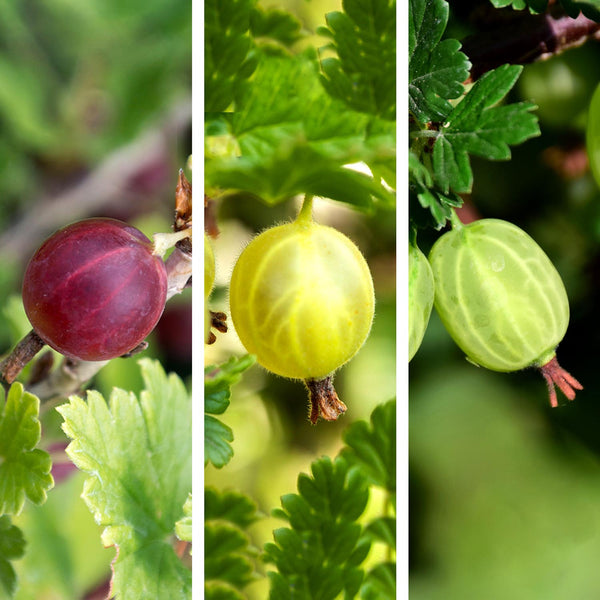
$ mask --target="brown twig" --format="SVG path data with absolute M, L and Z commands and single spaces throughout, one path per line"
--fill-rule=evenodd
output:
M 32 329 L 17 345 L 13 350 L 0 364 L 0 376 L 7 384 L 12 384 L 23 369 L 46 344 Z
M 524 11 L 513 18 L 488 31 L 484 31 L 465 38 L 462 42 L 462 50 L 468 57 L 472 64 L 471 79 L 476 80 L 486 72 L 506 63 L 515 64 L 525 64 L 549 58 L 571 48 L 580 46 L 590 39 L 600 39 L 600 24 L 581 14 L 574 19 L 564 15 L 555 15 L 548 13 L 534 16 Z

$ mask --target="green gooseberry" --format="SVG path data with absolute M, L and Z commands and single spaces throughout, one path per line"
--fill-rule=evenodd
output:
M 569 307 L 567 294 L 559 273 L 539 245 L 522 229 L 506 221 L 495 219 L 482 219 L 466 225 L 457 225 L 437 240 L 429 255 L 435 283 L 435 307 L 446 329 L 471 362 L 495 371 L 510 372 L 533 366 L 540 368 L 548 385 L 551 406 L 557 406 L 555 383 L 570 400 L 576 395 L 574 389 L 582 389 L 581 384 L 559 366 L 556 357 L 556 348 L 565 335 L 569 320 Z
M 591 100 L 589 108 L 587 123 L 586 139 L 587 151 L 591 170 L 599 187 L 600 185 L 600 83 L 596 88 Z
M 434 301 L 434 280 L 431 267 L 426 257 L 416 245 L 409 244 L 409 362 L 413 358 L 420 346 L 428 325 Z

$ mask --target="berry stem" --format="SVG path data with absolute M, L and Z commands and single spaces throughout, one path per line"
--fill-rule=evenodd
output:
M 304 199 L 303 203 L 296 220 L 299 223 L 309 225 L 312 221 L 312 214 L 313 196 L 308 194 L 307 194 Z
M 463 223 L 454 209 L 451 209 L 450 214 L 450 222 L 453 230 L 458 230 L 462 228 L 463 227 Z
M 163 258 L 167 251 L 168 250 L 176 245 L 176 243 L 186 238 L 191 238 L 192 234 L 192 229 L 191 228 L 169 233 L 156 233 L 153 235 L 154 247 L 152 254 Z
M 31 330 L 17 345 L 12 351 L 0 364 L 0 375 L 8 384 L 12 384 L 18 376 L 22 370 L 45 345 L 45 343 L 34 330 Z
M 558 407 L 558 402 L 555 388 L 555 384 L 560 389 L 569 400 L 573 400 L 576 394 L 576 390 L 582 390 L 583 386 L 578 381 L 559 365 L 555 355 L 551 359 L 539 368 L 546 381 L 548 388 L 550 404 L 553 407 Z
M 309 379 L 304 381 L 309 391 L 310 411 L 310 421 L 314 426 L 320 417 L 328 421 L 334 421 L 347 410 L 346 406 L 339 398 L 333 384 L 333 377 L 329 376 L 320 380 Z

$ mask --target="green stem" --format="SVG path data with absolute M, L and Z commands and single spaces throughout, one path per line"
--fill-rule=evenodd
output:
M 460 220 L 454 209 L 451 209 L 450 215 L 450 219 L 451 225 L 453 230 L 459 230 L 463 227 L 463 223 Z
M 300 224 L 309 225 L 312 221 L 312 208 L 313 196 L 308 194 L 307 194 L 304 199 L 303 203 L 296 220 Z

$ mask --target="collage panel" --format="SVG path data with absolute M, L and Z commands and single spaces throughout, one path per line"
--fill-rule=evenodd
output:
M 191 423 L 192 325 L 191 254 L 192 8 L 190 0 L 101 0 L 84 2 L 15 0 L 0 5 L 0 379 L 0 598 L 13 600 L 188 599 L 192 596 L 191 551 L 192 432 Z
M 408 412 L 409 434 L 409 588 L 411 600 L 466 598 L 542 600 L 598 597 L 600 582 L 594 559 L 599 554 L 600 446 L 596 375 L 598 324 L 597 312 L 600 216 L 600 44 L 600 14 L 596 2 L 561 0 L 471 0 L 461 3 L 442 0 L 411 0 L 408 5 L 409 148 L 408 153 L 409 225 L 408 256 L 409 349 Z
M 204 2 L 204 162 L 205 224 L 204 541 L 203 592 L 205 598 L 289 599 L 396 598 L 396 107 L 396 3 L 389 0 L 330 0 L 319 2 L 233 0 Z

